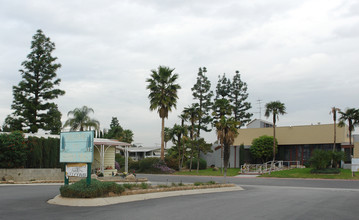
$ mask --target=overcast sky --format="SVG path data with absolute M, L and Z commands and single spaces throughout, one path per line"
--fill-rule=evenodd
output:
M 54 53 L 62 67 L 57 73 L 61 81 L 60 87 L 67 93 L 55 101 L 63 115 L 62 122 L 66 121 L 68 111 L 85 105 L 94 109 L 93 117 L 100 121 L 102 128 L 108 128 L 112 117 L 117 117 L 124 128 L 131 129 L 134 133 L 134 142 L 149 146 L 159 145 L 161 121 L 157 113 L 149 110 L 148 93 L 145 80 L 150 76 L 150 70 L 162 65 L 174 68 L 179 75 L 178 82 L 181 86 L 177 109 L 169 114 L 166 126 L 170 127 L 179 122 L 178 116 L 183 109 L 192 103 L 191 88 L 195 82 L 199 67 L 207 66 L 207 75 L 212 83 L 212 90 L 215 90 L 218 75 L 225 73 L 229 78 L 233 77 L 235 70 L 240 70 L 242 80 L 248 84 L 249 100 L 253 107 L 254 118 L 260 118 L 258 100 L 262 100 L 262 119 L 267 119 L 263 116 L 265 103 L 278 100 L 286 104 L 287 114 L 279 118 L 278 126 L 332 123 L 332 117 L 329 113 L 332 105 L 340 108 L 353 107 L 358 108 L 359 66 L 359 2 L 355 0 L 303 0 L 299 1 L 277 0 L 180 0 L 166 0 L 80 1 L 72 0 L 66 1 L 0 0 L 0 124 L 11 111 L 12 93 L 12 86 L 17 85 L 21 79 L 19 71 L 21 64 L 30 52 L 30 43 L 37 29 L 41 29 L 57 45 Z M 216 140 L 214 132 L 204 135 L 209 142 Z

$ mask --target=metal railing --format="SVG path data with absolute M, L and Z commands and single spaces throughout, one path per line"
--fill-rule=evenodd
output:
M 270 161 L 263 164 L 247 164 L 241 165 L 241 173 L 244 174 L 259 174 L 268 173 L 273 171 L 277 171 L 287 169 L 297 168 L 301 168 L 303 166 L 301 166 L 299 161 Z

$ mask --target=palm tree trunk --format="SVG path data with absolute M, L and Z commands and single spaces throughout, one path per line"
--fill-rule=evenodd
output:
M 183 167 L 183 164 L 185 152 L 185 146 L 184 142 L 182 148 L 183 152 L 182 150 L 182 156 L 180 166 Z
M 164 122 L 165 118 L 163 116 L 162 118 L 162 122 L 161 137 L 161 160 L 164 161 L 164 134 L 165 120 Z
M 276 153 L 275 146 L 276 135 L 275 130 L 276 125 L 275 124 L 275 119 L 276 115 L 274 113 L 273 116 L 273 162 L 275 161 L 275 157 Z

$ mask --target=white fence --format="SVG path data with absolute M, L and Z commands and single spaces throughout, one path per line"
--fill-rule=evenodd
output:
M 268 173 L 272 171 L 277 171 L 287 169 L 297 168 L 301 168 L 304 166 L 300 165 L 300 162 L 298 161 L 270 161 L 263 164 L 245 164 L 241 166 L 241 173 L 244 174 L 259 174 Z

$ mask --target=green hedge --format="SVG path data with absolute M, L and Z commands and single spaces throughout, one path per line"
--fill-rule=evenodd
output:
M 57 138 L 47 138 L 29 137 L 25 139 L 22 132 L 17 131 L 7 134 L 0 134 L 0 168 L 64 168 L 64 165 L 59 162 L 59 150 L 60 140 Z
M 60 140 L 57 138 L 46 138 L 28 137 L 27 142 L 27 144 L 30 149 L 30 151 L 27 158 L 26 165 L 27 168 L 63 168 L 64 165 L 59 162 L 60 152 L 59 148 L 60 146 Z
M 125 188 L 121 185 L 117 184 L 114 182 L 102 182 L 95 179 L 91 179 L 91 183 L 88 187 L 85 179 L 80 180 L 80 181 L 70 185 L 61 186 L 60 188 L 60 192 L 62 197 L 79 198 L 87 198 L 106 197 L 111 192 L 116 193 L 114 194 L 119 194 L 125 191 Z
M 201 158 L 200 157 L 199 164 L 199 168 L 200 170 L 207 169 L 207 164 L 206 160 L 205 160 Z M 197 169 L 197 158 L 193 158 L 192 163 L 192 169 Z M 186 166 L 189 170 L 190 165 L 190 161 L 187 161 L 186 164 Z

